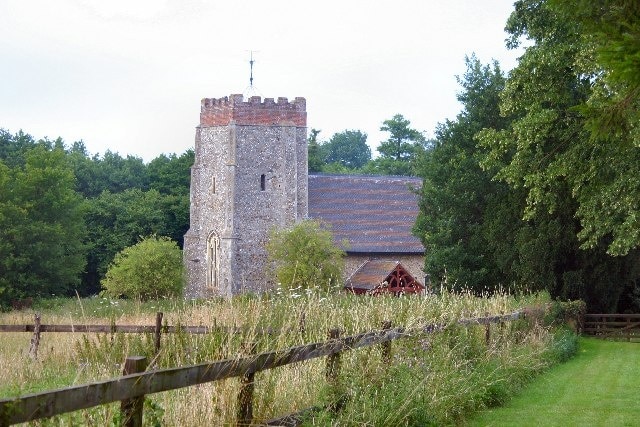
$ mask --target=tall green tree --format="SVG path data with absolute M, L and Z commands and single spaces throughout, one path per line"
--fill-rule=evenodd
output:
M 421 238 L 427 253 L 425 269 L 434 279 L 446 279 L 450 285 L 480 290 L 492 287 L 507 280 L 507 267 L 512 265 L 512 259 L 505 260 L 501 269 L 494 255 L 489 239 L 491 228 L 489 215 L 503 215 L 507 212 L 498 212 L 498 206 L 504 202 L 508 189 L 506 185 L 492 180 L 493 174 L 480 168 L 481 150 L 477 147 L 476 134 L 485 127 L 504 128 L 508 122 L 499 112 L 500 95 L 505 83 L 505 78 L 497 63 L 483 66 L 476 57 L 466 57 L 467 71 L 457 80 L 464 90 L 457 96 L 464 108 L 454 121 L 447 121 L 437 126 L 433 146 L 426 155 L 425 161 L 420 163 L 419 174 L 424 179 L 420 199 L 420 213 L 413 231 Z
M 329 141 L 321 146 L 325 161 L 327 164 L 337 163 L 349 169 L 358 169 L 365 165 L 371 158 L 371 150 L 367 143 L 367 135 L 358 130 L 347 130 L 334 134 Z
M 321 149 L 320 144 L 318 140 L 318 136 L 321 131 L 317 129 L 311 129 L 310 134 L 308 138 L 308 170 L 310 173 L 317 172 L 321 172 L 322 168 L 325 163 L 324 155 Z
M 387 175 L 412 175 L 416 174 L 417 163 L 421 157 L 425 153 L 426 141 L 422 133 L 410 127 L 410 121 L 406 119 L 400 114 L 396 114 L 393 118 L 384 121 L 380 129 L 390 133 L 389 139 L 383 142 L 378 146 L 377 150 L 380 156 L 373 160 L 364 168 L 366 173 L 375 173 Z
M 410 127 L 410 121 L 406 119 L 400 114 L 396 114 L 393 118 L 384 121 L 380 129 L 381 131 L 385 131 L 390 133 L 389 139 L 381 143 L 377 150 L 383 156 L 397 160 L 407 160 L 413 155 L 415 148 L 415 144 L 424 142 L 424 137 L 420 132 Z
M 24 152 L 24 166 L 18 165 L 11 169 L 0 163 L 0 235 L 0 288 L 5 298 L 36 297 L 67 294 L 80 284 L 80 273 L 84 270 L 86 249 L 83 242 L 86 234 L 82 198 L 74 191 L 74 175 L 65 153 L 60 147 L 47 149 L 50 144 L 38 144 Z
M 582 224 L 579 235 L 584 247 L 593 248 L 606 243 L 608 253 L 615 255 L 624 255 L 640 246 L 640 219 L 637 214 L 640 208 L 640 182 L 636 178 L 640 172 L 640 132 L 636 124 L 640 121 L 640 6 L 638 2 L 625 0 L 597 1 L 570 0 L 565 2 L 552 0 L 549 8 L 574 26 L 582 47 L 574 67 L 589 79 L 591 90 L 588 99 L 581 101 L 576 108 L 581 114 L 588 137 L 582 138 L 561 152 L 558 157 L 566 169 L 566 175 L 578 203 L 577 216 Z

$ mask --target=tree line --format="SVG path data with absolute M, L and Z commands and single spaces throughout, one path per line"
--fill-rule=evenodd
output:
M 183 237 L 189 227 L 190 191 L 190 168 L 194 160 L 193 149 L 181 154 L 161 155 L 145 164 L 141 158 L 133 156 L 122 157 L 117 153 L 89 154 L 82 140 L 67 146 L 61 138 L 36 140 L 22 130 L 15 134 L 0 128 L 0 308 L 9 306 L 11 302 L 28 297 L 42 298 L 76 295 L 85 296 L 97 294 L 107 282 L 109 267 L 119 268 L 117 255 L 134 245 L 145 244 L 144 238 L 151 236 L 165 236 L 183 247 Z M 366 144 L 366 136 L 357 131 L 347 131 L 333 137 L 329 144 L 320 146 L 326 171 L 356 173 L 365 163 L 378 164 L 370 160 L 370 150 Z M 409 128 L 409 121 L 398 115 L 383 124 L 389 128 L 393 138 L 387 143 L 389 155 L 382 164 L 387 168 L 368 166 L 371 173 L 409 173 L 410 167 L 393 166 L 395 161 L 409 165 L 417 152 L 423 152 L 421 135 Z M 312 170 L 315 137 L 320 131 L 310 132 L 309 161 Z M 358 150 L 366 151 L 369 159 L 360 164 L 352 158 Z M 366 149 L 354 142 L 353 135 L 359 136 Z
M 21 131 L 14 134 L 0 128 L 0 306 L 7 306 L 11 301 L 26 297 L 46 297 L 78 294 L 82 296 L 94 294 L 100 290 L 100 282 L 117 253 L 149 235 L 167 236 L 182 246 L 183 236 L 189 225 L 189 201 L 190 167 L 193 162 L 193 150 L 180 154 L 161 155 L 146 164 L 139 157 L 124 156 L 108 151 L 102 155 L 90 155 L 81 141 L 68 146 L 59 138 L 53 141 L 46 139 L 36 141 L 33 137 Z

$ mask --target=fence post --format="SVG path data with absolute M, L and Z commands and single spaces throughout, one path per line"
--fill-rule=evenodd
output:
M 485 315 L 486 322 L 485 329 L 485 342 L 487 346 L 488 348 L 490 344 L 491 334 L 491 327 L 490 329 L 491 323 L 489 318 L 489 314 L 488 311 Z
M 255 372 L 250 372 L 241 377 L 241 388 L 238 397 L 238 410 L 237 425 L 239 426 L 252 425 L 253 419 L 253 404 L 254 384 Z M 255 342 L 245 344 L 245 351 L 250 355 L 255 354 L 257 346 Z
M 134 398 L 121 400 L 121 412 L 123 424 L 122 425 L 126 427 L 142 427 L 142 420 L 143 408 L 145 395 Z M 136 373 L 144 372 L 147 366 L 147 361 L 145 356 L 131 356 L 126 359 L 123 371 L 123 375 L 130 375 Z
M 163 313 L 161 312 L 157 312 L 156 316 L 155 333 L 154 340 L 155 352 L 156 356 L 159 353 L 161 345 L 161 337 L 162 325 Z
M 307 341 L 306 340 L 306 314 L 303 310 L 302 312 L 299 319 L 299 331 L 303 342 Z
M 113 316 L 110 320 L 110 341 L 113 345 L 114 341 L 114 338 L 116 330 L 115 318 Z
M 632 318 L 628 317 L 626 319 L 627 327 L 626 325 L 627 333 L 627 339 L 630 343 L 631 341 L 631 323 L 631 319 Z
M 381 347 L 382 359 L 383 362 L 387 367 L 391 365 L 391 341 L 388 341 L 381 343 Z M 391 328 L 392 324 L 391 321 L 385 320 L 382 324 L 383 333 Z
M 342 406 L 340 402 L 341 399 L 339 387 L 340 361 L 341 356 L 340 352 L 338 352 L 327 356 L 326 367 L 326 377 L 330 390 L 330 398 L 329 409 L 334 412 L 337 412 Z M 335 340 L 340 338 L 340 330 L 336 328 L 329 330 L 328 335 L 329 340 Z
M 34 333 L 32 337 L 31 342 L 29 353 L 31 359 L 35 360 L 37 359 L 37 355 L 40 339 L 41 315 L 37 312 L 34 317 Z
M 586 317 L 586 310 L 580 310 L 582 311 L 578 314 L 577 319 L 576 334 L 581 335 L 583 334 L 585 325 Z

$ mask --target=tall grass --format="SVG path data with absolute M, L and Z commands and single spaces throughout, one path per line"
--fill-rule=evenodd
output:
M 450 325 L 445 332 L 392 342 L 392 364 L 385 363 L 378 347 L 344 352 L 338 390 L 328 387 L 324 375 L 324 360 L 315 360 L 257 373 L 253 415 L 259 421 L 339 399 L 343 409 L 336 414 L 325 411 L 316 412 L 305 421 L 310 425 L 437 425 L 460 423 L 470 411 L 501 403 L 532 376 L 559 359 L 550 355 L 555 336 L 546 327 L 520 320 L 493 327 L 490 345 L 484 342 L 484 327 L 455 327 L 457 319 L 511 312 L 526 306 L 545 304 L 550 299 L 544 294 L 517 297 L 501 294 L 479 298 L 467 293 L 443 293 L 421 297 L 363 297 L 341 294 L 292 292 L 206 301 L 157 301 L 144 303 L 96 298 L 77 300 L 58 300 L 36 308 L 42 311 L 42 323 L 101 324 L 154 324 L 155 311 L 163 311 L 168 325 L 202 325 L 242 329 L 242 334 L 231 334 L 221 327 L 207 335 L 164 334 L 160 353 L 155 355 L 151 334 L 42 334 L 38 361 L 28 359 L 29 334 L 2 334 L 0 349 L 0 396 L 5 397 L 119 376 L 125 357 L 132 355 L 146 355 L 154 367 L 162 368 L 193 364 L 242 355 L 248 343 L 256 343 L 259 352 L 326 340 L 328 329 L 338 327 L 347 335 L 380 328 L 386 319 L 396 326 L 412 327 L 435 323 Z M 148 396 L 144 422 L 168 425 L 223 425 L 235 423 L 236 398 L 240 385 L 238 378 Z M 105 406 L 58 417 L 54 422 L 107 424 L 118 422 L 117 404 Z M 32 323 L 33 311 L 0 313 L 0 323 Z M 266 328 L 275 332 L 266 336 L 259 333 Z

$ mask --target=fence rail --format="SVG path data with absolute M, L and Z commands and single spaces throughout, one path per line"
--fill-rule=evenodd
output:
M 640 314 L 585 314 L 584 319 L 584 324 L 583 333 L 604 338 L 623 338 L 630 341 L 634 338 L 640 338 Z
M 166 325 L 155 326 L 143 325 L 94 325 L 52 324 L 39 324 L 40 332 L 79 333 L 153 333 L 158 329 L 163 333 L 175 333 L 179 332 L 193 334 L 207 334 L 218 331 L 222 331 L 230 333 L 240 333 L 244 331 L 241 327 L 214 326 Z M 34 332 L 36 328 L 36 324 L 0 324 L 0 332 Z M 269 328 L 259 328 L 251 331 L 257 334 L 272 334 L 276 332 Z
M 332 338 L 327 341 L 298 346 L 279 351 L 271 351 L 258 354 L 184 367 L 154 370 L 126 375 L 118 378 L 7 399 L 0 399 L 0 426 L 9 425 L 48 417 L 118 401 L 128 402 L 134 399 L 140 399 L 146 395 L 234 377 L 252 378 L 252 374 L 261 371 L 321 357 L 328 357 L 327 375 L 337 375 L 335 365 L 335 357 L 344 351 L 386 343 L 399 339 L 437 332 L 447 328 L 446 324 L 432 324 L 426 326 L 408 329 L 401 327 L 376 330 L 345 337 L 341 337 L 332 330 Z M 487 341 L 490 336 L 490 325 L 525 317 L 521 310 L 509 314 L 469 319 L 461 319 L 457 323 L 464 326 L 485 325 Z M 243 406 L 251 405 L 252 393 L 246 394 L 249 389 L 243 389 Z M 241 408 L 242 413 L 249 418 L 241 421 L 251 423 L 251 409 Z M 390 351 L 383 347 L 383 352 Z
M 155 326 L 141 325 L 118 325 L 114 324 L 106 325 L 41 324 L 41 317 L 38 313 L 34 317 L 34 324 L 0 324 L 0 332 L 11 332 L 15 333 L 26 332 L 34 332 L 29 353 L 34 360 L 37 356 L 40 334 L 45 332 L 68 333 L 153 333 L 156 353 L 160 350 L 162 334 L 171 333 L 206 334 L 217 332 L 228 334 L 241 334 L 249 332 L 254 336 L 274 335 L 279 332 L 271 328 L 256 328 L 252 329 L 219 325 L 207 326 L 172 325 L 162 324 L 163 312 L 156 312 Z M 305 318 L 303 314 L 299 321 L 298 332 L 305 333 Z

